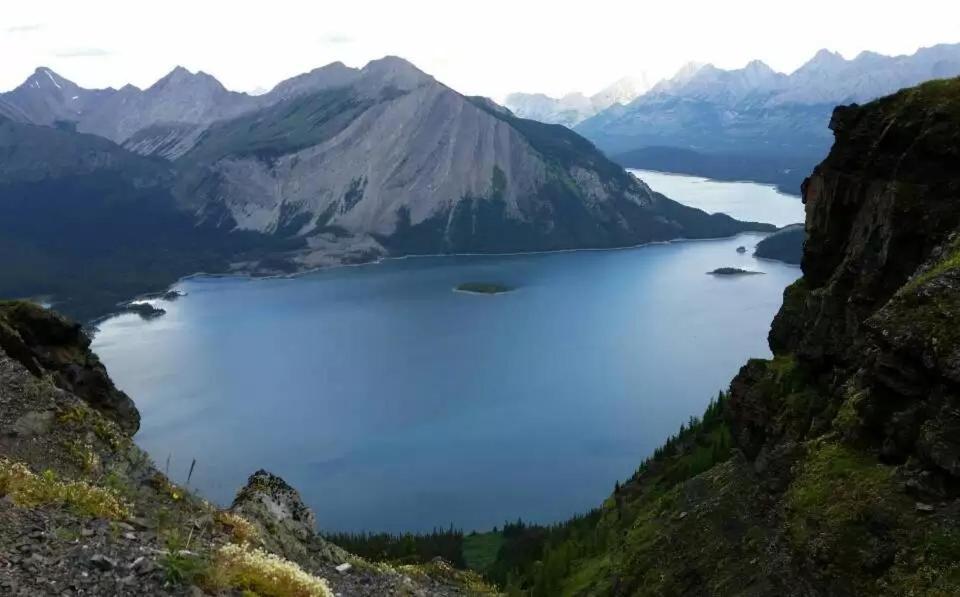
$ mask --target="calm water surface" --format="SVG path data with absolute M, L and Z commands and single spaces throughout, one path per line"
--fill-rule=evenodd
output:
M 177 284 L 188 296 L 163 305 L 168 314 L 151 322 L 125 314 L 105 322 L 93 343 L 117 383 L 135 399 L 144 419 L 137 441 L 162 465 L 170 455 L 172 478 L 183 482 L 192 457 L 198 461 L 192 484 L 208 497 L 226 504 L 252 471 L 263 466 L 294 484 L 317 513 L 322 529 L 423 530 L 442 525 L 483 529 L 517 518 L 551 522 L 595 506 L 659 444 L 722 389 L 748 357 L 769 355 L 765 337 L 785 287 L 801 274 L 798 269 L 748 256 L 760 235 L 749 234 L 728 240 L 663 244 L 632 249 L 498 257 L 417 258 L 321 272 L 293 279 L 194 278 Z M 499 281 L 519 289 L 497 297 L 451 292 L 464 281 Z M 767 275 L 727 278 L 704 275 L 720 265 L 762 270 Z
M 805 221 L 804 206 L 799 198 L 780 192 L 775 186 L 748 182 L 724 182 L 698 177 L 643 170 L 630 169 L 629 171 L 643 180 L 655 190 L 679 202 L 711 213 L 722 212 L 740 220 L 765 222 L 781 226 Z

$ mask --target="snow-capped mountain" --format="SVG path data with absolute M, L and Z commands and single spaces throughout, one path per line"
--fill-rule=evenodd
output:
M 615 105 L 577 124 L 575 129 L 626 166 L 724 177 L 722 170 L 729 169 L 729 176 L 775 183 L 796 194 L 804 174 L 825 156 L 833 137 L 827 126 L 835 105 L 866 102 L 931 79 L 960 76 L 960 43 L 921 49 L 909 56 L 886 56 L 866 51 L 849 60 L 834 51 L 822 50 L 791 74 L 778 73 L 762 62 L 756 60 L 739 69 L 728 70 L 692 63 L 625 106 Z
M 560 124 L 571 127 L 612 106 L 624 105 L 646 92 L 653 86 L 653 81 L 645 72 L 640 75 L 622 78 L 589 97 L 580 92 L 574 92 L 557 99 L 540 93 L 512 93 L 506 97 L 504 105 L 519 117 L 531 119 L 553 124 Z
M 593 106 L 598 112 L 616 104 L 624 105 L 651 89 L 655 83 L 648 74 L 644 73 L 638 76 L 623 77 L 589 98 Z
M 683 66 L 674 77 L 664 81 L 653 87 L 645 96 L 681 96 L 697 100 L 730 103 L 735 103 L 752 96 L 765 95 L 783 88 L 787 80 L 787 76 L 777 72 L 761 61 L 754 60 L 741 69 L 729 70 L 720 69 L 710 64 L 699 64 L 693 63 Z

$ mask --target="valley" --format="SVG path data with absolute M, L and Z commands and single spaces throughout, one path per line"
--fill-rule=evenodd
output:
M 163 595 L 173 597 L 808 597 L 960 595 L 960 85 L 959 5 L 921 0 L 895 11 L 819 0 L 773 7 L 747 0 L 713 4 L 598 2 L 574 9 L 552 3 L 300 3 L 283 0 L 255 7 L 171 0 L 150 9 L 93 0 L 83 3 L 10 3 L 0 34 L 0 392 L 0 594 L 23 597 Z
M 388 56 L 356 69 L 334 63 L 279 83 L 272 92 L 256 97 L 229 91 L 210 75 L 178 68 L 147 89 L 87 90 L 44 67 L 2 98 L 22 113 L 0 116 L 0 146 L 9 155 L 0 167 L 0 223 L 7 260 L 0 264 L 0 295 L 18 297 L 49 296 L 63 312 L 88 321 L 112 312 L 118 302 L 163 289 L 183 276 L 198 272 L 276 275 L 405 255 L 520 252 L 621 247 L 680 238 L 713 238 L 749 231 L 772 231 L 768 224 L 737 221 L 723 214 L 710 215 L 656 194 L 568 128 L 519 118 L 487 99 L 463 96 L 401 58 Z M 94 126 L 114 118 L 112 127 Z

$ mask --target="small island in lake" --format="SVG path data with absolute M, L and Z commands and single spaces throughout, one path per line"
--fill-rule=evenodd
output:
M 137 302 L 124 305 L 122 309 L 123 312 L 135 313 L 145 320 L 149 320 L 157 318 L 165 314 L 166 310 L 154 306 L 149 303 L 143 302 Z
M 742 254 L 746 252 L 746 247 L 744 246 L 738 246 L 736 250 L 737 253 Z
M 721 267 L 706 273 L 709 275 L 735 276 L 736 275 L 752 275 L 763 274 L 764 272 L 753 271 L 732 267 Z
M 495 295 L 509 292 L 515 289 L 499 283 L 479 282 L 469 282 L 458 285 L 454 291 L 469 293 Z

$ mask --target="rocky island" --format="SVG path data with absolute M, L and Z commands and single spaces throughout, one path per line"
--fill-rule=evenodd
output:
M 455 291 L 464 293 L 493 295 L 506 293 L 514 290 L 514 288 L 499 283 L 479 282 L 466 282 L 455 287 Z
M 145 320 L 149 320 L 158 318 L 166 314 L 166 310 L 155 306 L 148 302 L 136 301 L 122 305 L 121 312 L 128 313 L 133 313 L 138 315 Z
M 754 271 L 733 267 L 721 267 L 706 273 L 709 275 L 725 276 L 756 275 L 763 274 L 763 272 Z

